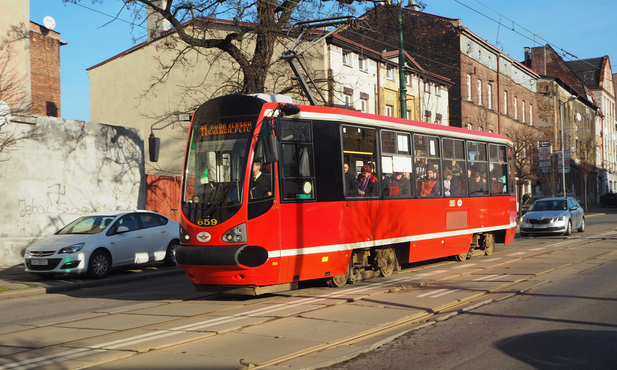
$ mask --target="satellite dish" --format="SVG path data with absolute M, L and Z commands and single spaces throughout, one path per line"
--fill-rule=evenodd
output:
M 4 101 L 0 99 L 0 127 L 1 127 L 6 124 L 9 124 L 11 119 L 11 113 L 9 105 Z
M 44 25 L 47 29 L 52 30 L 55 28 L 56 24 L 55 19 L 50 16 L 45 16 L 43 21 Z

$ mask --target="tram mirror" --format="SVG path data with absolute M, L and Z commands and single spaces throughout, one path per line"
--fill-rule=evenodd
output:
M 157 162 L 158 160 L 160 148 L 160 138 L 155 137 L 153 133 L 149 136 L 149 157 L 151 162 Z
M 276 137 L 272 135 L 269 135 L 264 138 L 264 154 L 266 162 L 278 162 L 278 141 Z

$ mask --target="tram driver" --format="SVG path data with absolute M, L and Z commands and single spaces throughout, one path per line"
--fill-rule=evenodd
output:
M 251 199 L 255 199 L 267 197 L 272 195 L 271 188 L 271 176 L 267 174 L 262 173 L 261 171 L 263 163 L 258 161 L 253 162 L 253 168 L 249 191 Z

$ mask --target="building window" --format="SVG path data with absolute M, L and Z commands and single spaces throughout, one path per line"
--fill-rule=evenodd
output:
M 492 109 L 492 85 L 490 84 L 488 84 L 487 89 L 487 101 L 488 109 Z
M 517 97 L 514 97 L 514 107 L 513 105 L 514 113 L 514 119 L 518 119 L 518 115 L 517 102 Z
M 387 66 L 386 69 L 386 78 L 392 80 L 394 80 L 394 68 L 391 66 Z
M 406 119 L 411 120 L 411 112 L 408 108 L 406 111 Z
M 479 49 L 478 52 L 478 61 L 481 65 L 482 64 L 482 60 L 481 49 Z
M 393 115 L 393 106 L 391 105 L 386 105 L 386 116 L 392 117 Z
M 471 100 L 471 75 L 469 74 L 467 74 L 467 98 L 470 102 Z
M 483 128 L 480 126 L 478 129 L 478 131 L 483 131 Z
M 477 80 L 477 87 L 478 101 L 478 105 L 482 105 L 482 84 L 481 80 Z
M 361 99 L 360 102 L 360 110 L 363 112 L 367 113 L 368 111 L 368 101 L 365 99 Z
M 532 104 L 529 104 L 529 124 L 532 125 L 533 125 L 533 109 Z
M 368 71 L 368 58 L 360 56 L 358 56 L 358 62 L 359 70 L 366 72 Z
M 442 89 L 441 85 L 436 85 L 435 89 L 436 93 L 436 96 L 441 96 L 441 87 Z
M 342 56 L 342 60 L 344 65 L 352 67 L 352 52 L 347 50 L 343 50 Z
M 426 81 L 424 81 L 424 92 L 426 92 L 430 93 L 430 82 Z
M 473 128 L 473 125 L 470 123 L 467 124 L 467 129 L 470 130 L 474 129 Z
M 492 69 L 492 60 L 491 55 L 488 55 L 488 65 L 489 69 Z
M 525 122 L 525 101 L 523 100 L 521 104 L 521 113 L 522 113 L 521 117 L 521 121 L 524 122 Z
M 504 99 L 503 114 L 508 114 L 508 92 L 506 91 L 504 91 Z
M 405 74 L 406 84 L 408 86 L 412 85 L 411 84 L 411 75 L 409 74 Z
M 349 95 L 345 95 L 344 98 L 345 106 L 350 107 L 348 108 L 353 108 L 351 101 L 351 96 Z
M 467 55 L 470 57 L 472 57 L 472 46 L 471 42 L 468 42 L 467 45 Z

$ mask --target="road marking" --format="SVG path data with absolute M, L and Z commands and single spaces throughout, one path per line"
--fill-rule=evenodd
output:
M 414 275 L 417 277 L 424 277 L 433 275 L 441 273 L 448 272 L 448 270 L 437 270 L 433 271 L 425 273 Z
M 537 248 L 529 249 L 529 251 L 537 251 L 546 249 L 546 247 L 539 247 L 541 248 Z
M 441 292 L 449 290 L 447 289 L 440 289 L 438 290 L 437 290 L 422 294 L 417 296 L 418 298 L 427 296 Z
M 518 253 L 509 254 L 508 257 L 515 256 L 523 255 L 527 253 L 528 252 L 516 252 Z
M 473 266 L 478 265 L 475 263 L 468 263 L 470 264 L 459 265 L 452 268 L 453 269 L 460 269 Z

